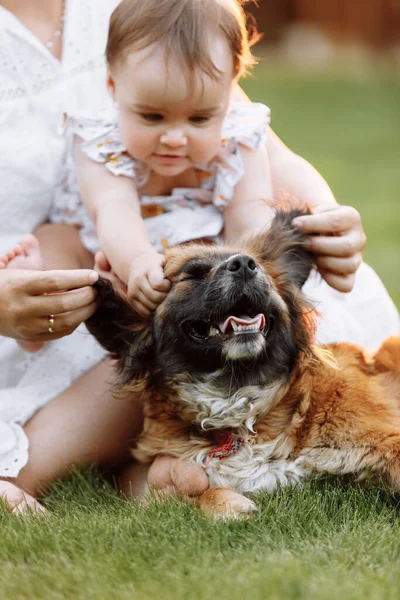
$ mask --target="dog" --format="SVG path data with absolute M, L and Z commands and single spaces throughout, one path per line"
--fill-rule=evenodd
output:
M 144 396 L 144 427 L 133 453 L 139 461 L 150 462 L 162 454 L 195 461 L 205 469 L 211 486 L 199 499 L 199 506 L 206 514 L 216 518 L 238 518 L 256 511 L 256 504 L 245 494 L 262 490 L 272 492 L 279 486 L 300 483 L 306 478 L 329 474 L 352 475 L 359 480 L 378 477 L 384 479 L 393 491 L 400 492 L 400 337 L 387 340 L 374 356 L 367 356 L 361 347 L 342 342 L 322 348 L 313 344 L 315 316 L 301 289 L 314 265 L 314 256 L 305 249 L 305 236 L 292 227 L 291 222 L 297 216 L 310 213 L 307 209 L 278 210 L 269 230 L 251 237 L 237 247 L 190 244 L 171 248 L 166 253 L 165 274 L 172 286 L 168 296 L 148 319 L 139 316 L 105 279 L 98 282 L 99 308 L 86 325 L 117 362 L 120 374 L 119 387 L 128 392 L 150 392 Z

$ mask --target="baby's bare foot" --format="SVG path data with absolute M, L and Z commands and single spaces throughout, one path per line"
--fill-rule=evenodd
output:
M 0 257 L 0 269 L 6 268 L 15 269 L 44 270 L 44 266 L 39 244 L 39 242 L 35 236 L 31 234 L 27 234 L 22 239 L 20 243 L 4 255 Z M 39 342 L 28 342 L 18 341 L 19 345 L 25 350 L 31 352 L 35 352 L 41 349 L 44 344 Z
M 31 234 L 27 234 L 22 238 L 21 242 L 3 256 L 0 259 L 1 263 L 5 266 L 2 268 L 15 268 L 19 269 L 42 270 L 44 269 L 43 261 L 40 249 L 39 242 L 35 236 Z
M 1 500 L 13 514 L 26 516 L 28 515 L 37 514 L 45 515 L 47 512 L 45 508 L 34 498 L 10 482 L 8 481 L 0 480 L 0 498 Z

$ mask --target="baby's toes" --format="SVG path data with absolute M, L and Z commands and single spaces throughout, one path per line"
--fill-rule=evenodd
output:
M 9 262 L 18 256 L 20 256 L 25 253 L 24 252 L 22 246 L 18 244 L 18 245 L 13 248 L 13 249 L 8 251 L 5 256 L 7 260 L 7 264 Z

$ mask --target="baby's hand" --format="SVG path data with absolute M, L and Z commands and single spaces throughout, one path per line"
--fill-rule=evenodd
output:
M 131 262 L 128 283 L 128 298 L 135 309 L 140 314 L 147 317 L 165 298 L 171 286 L 171 282 L 164 277 L 163 267 L 166 257 L 152 250 L 139 255 Z
M 356 272 L 362 261 L 362 254 L 366 241 L 366 236 L 363 230 L 360 214 L 355 208 L 344 206 L 321 205 L 314 208 L 314 214 L 293 219 L 293 225 L 300 231 L 309 235 L 306 248 L 317 255 L 316 264 L 321 275 L 330 286 L 342 292 L 350 292 L 354 285 Z

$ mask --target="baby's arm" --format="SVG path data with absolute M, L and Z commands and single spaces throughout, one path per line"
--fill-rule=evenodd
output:
M 163 269 L 164 257 L 153 249 L 150 243 L 145 225 L 140 213 L 140 206 L 135 187 L 132 181 L 124 177 L 116 177 L 84 155 L 76 143 L 75 160 L 81 198 L 93 218 L 100 244 L 114 272 L 128 286 L 128 296 L 134 307 L 140 314 L 147 315 L 164 299 L 171 284 L 164 277 Z

